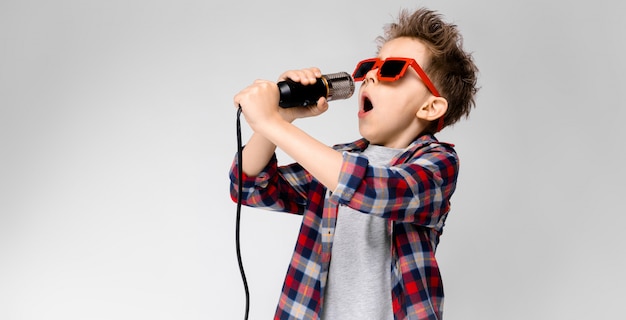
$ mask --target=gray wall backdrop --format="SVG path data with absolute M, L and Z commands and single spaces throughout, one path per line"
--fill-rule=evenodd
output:
M 401 8 L 430 7 L 458 25 L 481 70 L 479 102 L 470 119 L 444 131 L 439 138 L 456 144 L 462 163 L 461 178 L 438 253 L 446 286 L 446 319 L 614 319 L 626 317 L 624 208 L 619 198 L 624 196 L 624 98 L 626 63 L 624 4 L 618 1 L 573 2 L 564 0 L 524 1 L 338 1 L 240 1 L 2 0 L 0 4 L 0 319 L 243 319 L 244 293 L 236 262 L 234 239 L 236 205 L 229 198 L 227 172 L 236 150 L 234 94 L 257 78 L 274 80 L 284 70 L 318 65 L 324 72 L 351 71 L 358 60 L 375 55 L 375 39 Z M 244 208 L 242 219 L 242 251 L 251 291 L 251 319 L 271 318 L 298 230 L 299 217 Z M 356 97 L 331 103 L 329 113 L 296 123 L 327 145 L 358 139 Z M 291 159 L 279 152 L 282 164 Z M 243 123 L 244 139 L 251 133 Z

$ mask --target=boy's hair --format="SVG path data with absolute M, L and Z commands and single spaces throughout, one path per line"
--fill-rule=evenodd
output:
M 467 118 L 471 110 L 475 105 L 475 95 L 478 91 L 477 82 L 477 68 L 470 53 L 465 52 L 462 47 L 462 36 L 459 32 L 456 25 L 444 22 L 439 14 L 431 10 L 421 8 L 410 14 L 406 9 L 401 10 L 397 22 L 386 25 L 384 29 L 384 35 L 377 38 L 379 51 L 385 42 L 400 37 L 408 37 L 417 39 L 423 42 L 430 51 L 430 59 L 423 68 L 430 78 L 440 93 L 448 102 L 448 109 L 444 116 L 444 127 L 454 124 L 463 117 Z M 427 131 L 435 132 L 437 120 L 433 122 Z

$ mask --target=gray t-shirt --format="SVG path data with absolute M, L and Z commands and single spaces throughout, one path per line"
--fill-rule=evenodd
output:
M 362 213 L 345 206 L 340 206 L 336 223 L 330 266 L 322 311 L 321 319 L 326 320 L 372 319 L 393 320 L 391 296 L 391 236 L 387 228 L 387 220 L 371 215 Z M 368 158 L 370 165 L 379 166 L 388 165 L 393 157 L 403 150 L 370 145 L 361 153 Z

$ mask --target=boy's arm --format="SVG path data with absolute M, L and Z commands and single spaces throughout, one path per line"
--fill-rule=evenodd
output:
M 458 159 L 455 151 L 450 147 L 433 143 L 422 150 L 406 163 L 398 164 L 391 166 L 370 166 L 367 158 L 348 152 L 344 153 L 345 161 L 339 179 L 338 187 L 334 191 L 330 200 L 346 205 L 356 210 L 391 220 L 413 223 L 428 227 L 435 227 L 442 222 L 442 218 L 449 209 L 449 200 L 455 189 L 459 166 Z
M 278 167 L 276 157 L 272 156 L 266 165 L 257 176 L 249 176 L 244 173 L 240 177 L 238 170 L 238 157 L 235 157 L 229 173 L 231 199 L 236 202 L 240 200 L 243 205 L 290 213 L 303 214 L 308 196 L 308 190 L 311 180 L 310 174 L 299 165 L 295 164 Z M 241 186 L 241 195 L 239 192 Z
M 275 151 L 276 147 L 272 142 L 255 132 L 247 143 L 242 153 L 242 171 L 248 176 L 257 176 L 266 166 L 273 156 Z
M 330 190 L 334 190 L 337 187 L 339 175 L 343 161 L 343 157 L 341 153 L 315 139 L 290 123 L 279 119 L 275 120 L 258 129 L 261 134 L 290 156 Z
M 258 80 L 236 95 L 234 99 L 235 105 L 240 106 L 249 125 L 255 133 L 246 147 L 243 154 L 244 169 L 246 174 L 253 175 L 263 168 L 277 147 L 284 151 L 328 188 L 332 190 L 337 186 L 338 178 L 342 163 L 342 155 L 336 151 L 310 136 L 291 123 L 294 119 L 319 115 L 327 110 L 328 104 L 325 98 L 320 98 L 314 106 L 283 109 L 278 106 L 279 98 L 279 92 L 276 83 L 263 80 Z M 316 68 L 294 71 L 289 71 L 281 75 L 280 79 L 289 78 L 305 85 L 314 83 L 321 76 L 321 72 Z
M 262 171 L 273 156 L 277 145 L 297 162 L 305 168 L 328 188 L 332 191 L 336 187 L 341 166 L 343 161 L 340 153 L 316 140 L 298 128 L 291 124 L 291 121 L 284 119 L 288 116 L 282 116 L 282 121 L 269 122 L 261 128 L 256 130 L 253 134 L 243 150 L 242 157 L 242 170 L 248 176 L 256 176 Z

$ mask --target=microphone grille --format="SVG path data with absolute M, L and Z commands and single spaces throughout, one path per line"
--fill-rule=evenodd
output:
M 328 93 L 327 100 L 329 101 L 333 100 L 346 99 L 350 98 L 353 94 L 355 89 L 354 82 L 350 74 L 346 72 L 340 72 L 324 75 L 323 76 L 326 80 L 328 87 Z

